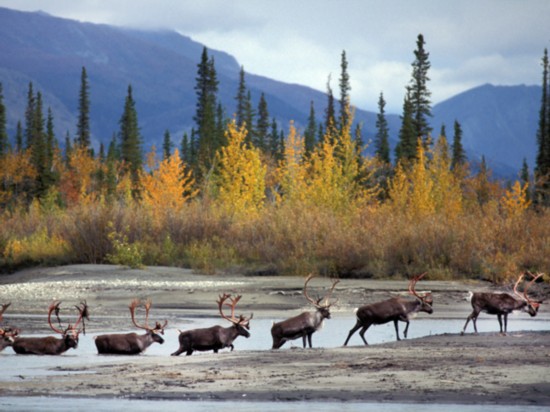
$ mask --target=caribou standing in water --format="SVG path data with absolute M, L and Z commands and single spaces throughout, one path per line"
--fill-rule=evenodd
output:
M 396 297 L 380 302 L 363 306 L 356 310 L 357 323 L 350 331 L 344 345 L 345 347 L 354 333 L 361 328 L 359 334 L 366 346 L 368 344 L 365 337 L 366 330 L 372 325 L 380 325 L 393 321 L 398 342 L 400 340 L 398 326 L 398 321 L 406 322 L 406 326 L 404 332 L 404 337 L 407 337 L 410 315 L 419 312 L 433 313 L 433 299 L 432 294 L 428 292 L 420 296 L 415 290 L 415 285 L 425 274 L 425 273 L 412 278 L 409 283 L 409 293 L 416 298 L 413 300 Z
M 56 338 L 52 336 L 44 337 L 15 337 L 12 346 L 13 350 L 18 354 L 51 355 L 59 355 L 71 348 L 77 349 L 80 331 L 85 334 L 85 324 L 84 319 L 89 320 L 87 303 L 83 301 L 76 307 L 79 312 L 79 315 L 74 325 L 69 324 L 66 329 L 62 330 L 53 325 L 51 321 L 52 312 L 55 312 L 58 323 L 61 327 L 59 316 L 60 306 L 61 302 L 54 302 L 49 306 L 48 313 L 48 322 L 51 329 L 62 336 L 61 338 Z M 77 328 L 82 321 L 82 329 Z
M 151 300 L 147 300 L 143 305 L 145 309 L 145 323 L 142 325 L 138 324 L 135 318 L 135 314 L 136 308 L 142 304 L 138 299 L 134 299 L 129 306 L 132 322 L 138 328 L 146 330 L 145 334 L 139 335 L 135 333 L 119 334 L 109 334 L 99 335 L 95 337 L 95 344 L 99 354 L 137 355 L 143 352 L 152 344 L 156 342 L 163 344 L 164 340 L 160 334 L 164 334 L 164 329 L 169 321 L 165 320 L 163 325 L 157 321 L 154 328 L 148 325 L 149 312 L 152 305 Z
M 529 298 L 527 292 L 529 288 L 542 274 L 535 276 L 530 274 L 533 278 L 524 289 L 522 295 L 516 290 L 525 275 L 521 273 L 514 286 L 513 291 L 516 298 L 507 293 L 477 292 L 470 292 L 471 303 L 473 310 L 468 317 L 461 333 L 463 335 L 470 320 L 473 320 L 474 330 L 478 334 L 476 322 L 480 312 L 485 312 L 492 315 L 497 315 L 500 327 L 500 333 L 505 335 L 507 331 L 507 320 L 508 314 L 515 310 L 521 310 L 527 312 L 532 317 L 536 316 L 542 301 L 535 301 Z
M 301 337 L 303 341 L 303 347 L 306 348 L 306 337 L 310 348 L 312 348 L 312 334 L 322 327 L 324 319 L 330 319 L 330 308 L 335 302 L 330 303 L 329 300 L 333 292 L 335 287 L 339 280 L 333 280 L 331 289 L 323 298 L 313 299 L 308 295 L 307 288 L 308 283 L 315 276 L 309 275 L 305 281 L 303 292 L 304 296 L 317 310 L 313 312 L 304 312 L 296 316 L 274 324 L 271 329 L 273 341 L 272 349 L 278 349 L 287 341 L 297 339 Z
M 170 355 L 177 356 L 186 351 L 186 356 L 190 356 L 195 351 L 208 351 L 213 350 L 215 354 L 221 349 L 229 347 L 232 352 L 234 348 L 233 341 L 239 336 L 243 336 L 247 339 L 250 335 L 249 331 L 250 327 L 249 322 L 253 317 L 253 313 L 248 319 L 241 314 L 238 319 L 235 316 L 235 308 L 241 297 L 240 295 L 233 297 L 229 294 L 224 294 L 219 296 L 219 300 L 217 302 L 219 311 L 222 318 L 228 320 L 233 325 L 228 327 L 216 326 L 185 331 L 180 331 L 179 340 L 179 349 Z M 231 307 L 231 316 L 229 317 L 223 313 L 223 305 Z M 229 299 L 231 303 L 225 303 Z
M 9 326 L 0 326 L 0 352 L 7 347 L 12 345 L 15 339 L 19 334 L 19 329 L 13 328 Z M 0 314 L 0 322 L 4 321 L 3 320 L 3 314 L 12 303 L 3 304 L 1 305 Z

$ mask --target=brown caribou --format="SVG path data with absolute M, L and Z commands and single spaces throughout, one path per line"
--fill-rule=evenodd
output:
M 527 312 L 532 317 L 536 316 L 542 301 L 535 301 L 529 298 L 527 292 L 529 288 L 542 274 L 535 276 L 528 272 L 533 278 L 524 289 L 522 295 L 517 291 L 517 287 L 524 277 L 524 273 L 520 275 L 515 284 L 513 290 L 515 297 L 507 293 L 479 292 L 470 292 L 471 303 L 473 310 L 468 317 L 461 333 L 463 335 L 470 320 L 473 320 L 474 332 L 478 334 L 476 322 L 480 312 L 485 312 L 492 315 L 497 315 L 500 327 L 500 333 L 504 335 L 507 331 L 507 320 L 508 314 L 515 310 L 521 310 Z
M 16 337 L 12 345 L 13 350 L 18 354 L 51 355 L 59 355 L 71 348 L 76 349 L 78 345 L 80 331 L 85 334 L 85 323 L 84 319 L 89 320 L 87 303 L 83 300 L 79 306 L 75 306 L 79 313 L 77 320 L 74 325 L 69 324 L 67 328 L 62 330 L 53 325 L 51 321 L 52 314 L 54 311 L 59 325 L 62 326 L 59 317 L 60 306 L 61 302 L 54 301 L 49 307 L 48 312 L 48 322 L 51 329 L 62 336 L 61 338 L 56 338 L 52 336 L 42 337 Z M 82 329 L 77 328 L 82 321 Z
M 415 300 L 406 299 L 399 297 L 395 297 L 379 302 L 363 306 L 356 310 L 357 321 L 355 326 L 351 329 L 344 344 L 345 347 L 354 333 L 361 328 L 359 334 L 366 346 L 368 344 L 365 337 L 366 330 L 372 325 L 380 325 L 393 321 L 395 328 L 397 340 L 401 340 L 399 334 L 398 325 L 398 321 L 406 322 L 404 333 L 406 339 L 409 326 L 409 315 L 420 312 L 433 313 L 433 299 L 432 294 L 428 292 L 420 296 L 415 290 L 415 285 L 427 273 L 423 273 L 412 278 L 409 283 L 409 294 L 415 296 Z
M 138 299 L 134 299 L 129 306 L 132 322 L 138 328 L 146 330 L 145 334 L 139 335 L 135 333 L 117 334 L 109 334 L 99 335 L 95 337 L 95 344 L 99 354 L 137 355 L 145 351 L 149 346 L 155 342 L 163 344 L 164 340 L 160 334 L 164 334 L 164 329 L 169 321 L 165 320 L 163 325 L 158 320 L 153 328 L 148 325 L 149 312 L 152 305 L 151 300 L 147 300 L 143 305 L 145 309 L 145 323 L 142 325 L 138 324 L 135 318 L 135 314 L 136 308 L 142 304 Z
M 330 303 L 329 300 L 339 280 L 332 280 L 332 286 L 328 292 L 323 298 L 313 299 L 308 295 L 307 286 L 310 281 L 314 276 L 310 274 L 306 279 L 304 284 L 303 293 L 304 297 L 317 309 L 313 312 L 307 311 L 293 317 L 280 322 L 274 323 L 271 329 L 271 333 L 273 341 L 272 349 L 278 349 L 287 341 L 297 339 L 301 337 L 303 341 L 303 347 L 306 348 L 306 337 L 310 348 L 312 348 L 312 334 L 322 327 L 324 319 L 330 319 L 330 308 L 335 302 Z
M 0 351 L 13 344 L 14 340 L 18 337 L 20 330 L 9 326 L 0 326 Z M 4 321 L 3 320 L 3 314 L 12 303 L 3 304 L 1 305 L 0 314 L 0 322 Z
M 232 352 L 234 348 L 233 341 L 239 336 L 243 336 L 247 338 L 251 335 L 248 331 L 250 328 L 249 322 L 253 317 L 253 313 L 248 319 L 241 314 L 237 319 L 235 316 L 235 308 L 241 297 L 240 295 L 233 297 L 229 294 L 223 293 L 217 301 L 218 306 L 221 317 L 232 323 L 230 327 L 215 326 L 185 331 L 180 331 L 179 340 L 179 349 L 170 355 L 177 356 L 186 351 L 186 356 L 190 355 L 195 351 L 208 351 L 213 350 L 215 354 L 221 349 L 229 347 Z M 231 307 L 231 317 L 226 316 L 223 311 L 223 305 Z M 231 303 L 225 303 L 229 299 Z

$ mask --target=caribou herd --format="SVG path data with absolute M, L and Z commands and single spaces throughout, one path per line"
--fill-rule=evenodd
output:
M 85 321 L 89 320 L 89 310 L 85 300 L 76 305 L 76 320 L 63 328 L 60 317 L 61 302 L 55 301 L 48 308 L 47 320 L 50 328 L 61 337 L 23 337 L 20 330 L 16 327 L 4 325 L 3 313 L 10 307 L 11 303 L 0 304 L 0 352 L 10 346 L 16 354 L 51 355 L 60 355 L 70 349 L 77 349 L 80 333 L 85 334 Z M 433 313 L 433 295 L 429 292 L 418 293 L 415 289 L 416 284 L 426 273 L 410 278 L 408 292 L 411 298 L 399 296 L 366 305 L 356 309 L 356 324 L 351 329 L 344 343 L 345 347 L 356 331 L 360 329 L 359 334 L 365 345 L 369 345 L 364 335 L 370 326 L 394 322 L 397 340 L 400 340 L 398 322 L 406 323 L 403 335 L 407 337 L 410 317 L 419 312 Z M 188 357 L 195 351 L 211 351 L 215 353 L 224 348 L 234 349 L 233 343 L 238 336 L 250 337 L 250 324 L 253 314 L 248 317 L 235 314 L 237 303 L 242 299 L 240 295 L 235 296 L 225 293 L 220 295 L 217 304 L 221 317 L 231 323 L 230 327 L 215 326 L 193 330 L 179 331 L 179 347 L 171 356 L 177 356 L 184 352 Z M 500 333 L 504 335 L 507 331 L 507 315 L 517 309 L 526 312 L 535 317 L 542 301 L 533 300 L 528 294 L 528 290 L 543 274 L 533 275 L 529 272 L 519 276 L 513 288 L 513 294 L 489 292 L 470 292 L 470 298 L 473 311 L 467 318 L 462 335 L 471 319 L 477 334 L 476 321 L 480 312 L 496 315 L 500 326 Z M 146 333 L 106 334 L 95 336 L 95 343 L 98 354 L 135 355 L 142 353 L 153 343 L 164 344 L 164 331 L 168 323 L 156 321 L 154 326 L 149 326 L 149 315 L 152 304 L 151 300 L 142 301 L 135 299 L 129 305 L 131 321 L 136 328 L 143 329 Z M 273 324 L 271 331 L 273 341 L 272 350 L 279 349 L 285 342 L 301 338 L 306 349 L 306 341 L 312 348 L 312 335 L 321 328 L 324 320 L 331 317 L 330 309 L 337 301 L 331 301 L 335 288 L 339 281 L 334 279 L 325 296 L 315 299 L 310 296 L 308 285 L 314 276 L 310 274 L 304 281 L 303 296 L 315 309 Z M 136 319 L 136 310 L 141 307 L 145 310 L 145 319 L 140 324 Z M 531 278 L 521 293 L 517 290 L 527 274 Z M 52 317 L 55 313 L 57 325 L 52 323 Z M 231 315 L 226 314 L 228 308 Z

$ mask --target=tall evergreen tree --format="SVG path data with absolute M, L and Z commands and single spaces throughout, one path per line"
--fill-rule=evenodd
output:
M 314 149 L 316 141 L 317 123 L 315 115 L 314 103 L 312 100 L 310 103 L 310 110 L 309 114 L 306 128 L 304 134 L 304 146 L 305 154 L 308 155 L 312 153 Z
M 463 165 L 464 165 L 467 159 L 462 143 L 462 130 L 459 122 L 455 119 L 454 126 L 454 131 L 452 147 L 452 152 L 451 169 L 454 170 Z
M 280 140 L 280 136 L 277 123 L 275 119 L 276 118 L 272 118 L 271 129 L 269 136 L 269 146 L 268 150 L 275 159 L 281 159 L 283 151 Z
M 3 93 L 2 84 L 0 81 L 0 158 L 9 151 L 9 141 L 7 132 L 7 128 L 6 109 L 4 105 L 3 98 Z
M 195 132 L 192 136 L 192 140 L 196 143 L 196 155 L 192 156 L 195 168 L 196 176 L 202 176 L 207 173 L 213 163 L 216 152 L 220 146 L 220 137 L 217 132 L 216 114 L 218 83 L 217 76 L 215 68 L 214 59 L 208 57 L 206 46 L 203 50 L 198 68 L 195 89 L 197 96 L 196 112 L 194 119 L 197 127 Z
M 408 93 L 405 97 L 403 107 L 403 114 L 401 117 L 402 124 L 399 133 L 399 139 L 395 149 L 396 162 L 402 161 L 406 161 L 414 159 L 417 151 L 416 146 L 417 136 L 414 129 L 412 114 L 412 104 Z
M 30 148 L 33 143 L 33 137 L 35 126 L 35 108 L 36 104 L 35 97 L 33 89 L 33 85 L 31 81 L 29 84 L 27 96 L 27 104 L 25 112 L 25 148 Z
M 445 137 L 447 137 L 446 132 L 446 127 L 444 123 L 441 126 L 440 132 L 439 136 L 447 138 Z
M 327 134 L 330 133 L 334 134 L 334 129 L 336 128 L 335 107 L 334 97 L 332 89 L 330 85 L 330 81 L 331 79 L 330 74 L 327 83 L 327 106 L 325 110 L 325 125 L 324 129 Z
M 429 124 L 429 119 L 432 115 L 431 110 L 431 93 L 426 85 L 430 79 L 428 76 L 428 72 L 431 66 L 429 59 L 429 53 L 425 51 L 424 47 L 425 43 L 423 35 L 419 34 L 417 38 L 417 49 L 414 51 L 415 59 L 412 64 L 412 77 L 408 88 L 412 111 L 411 115 L 413 128 L 415 135 L 415 139 L 422 138 L 423 144 L 428 145 L 431 131 L 432 130 Z
M 267 145 L 270 125 L 269 120 L 269 115 L 267 103 L 264 93 L 261 93 L 260 100 L 258 106 L 258 118 L 255 130 L 256 132 L 256 140 L 255 145 L 263 152 L 267 151 Z
M 349 123 L 350 109 L 351 104 L 350 101 L 350 90 L 351 92 L 350 78 L 347 70 L 348 64 L 345 49 L 341 55 L 341 72 L 339 81 L 340 93 L 340 131 Z
M 390 163 L 389 128 L 385 115 L 385 109 L 386 103 L 383 96 L 383 93 L 381 92 L 379 97 L 378 104 L 378 111 L 376 123 L 376 133 L 374 142 L 375 148 L 375 154 L 378 158 L 381 161 L 388 164 Z
M 189 165 L 190 163 L 190 145 L 189 138 L 187 132 L 185 132 L 182 137 L 180 151 L 180 155 L 182 162 L 183 162 Z
M 533 190 L 531 189 L 531 185 L 529 169 L 526 158 L 523 158 L 522 168 L 520 172 L 520 179 L 523 186 L 528 185 L 528 188 L 526 192 L 526 199 L 529 203 L 532 199 L 532 194 Z
M 254 126 L 254 121 L 256 114 L 252 103 L 251 92 L 247 91 L 246 101 L 245 108 L 245 118 L 246 128 L 248 132 L 245 140 L 249 146 L 250 145 L 257 140 L 257 133 Z
M 132 181 L 135 185 L 133 193 L 135 197 L 138 193 L 136 188 L 139 181 L 139 173 L 141 170 L 143 162 L 142 145 L 142 140 L 138 123 L 138 117 L 132 92 L 132 86 L 129 84 L 125 101 L 123 113 L 119 122 L 120 126 L 119 136 L 120 146 L 120 152 L 121 158 L 125 163 L 127 172 L 130 173 Z
M 165 131 L 163 139 L 163 160 L 167 159 L 171 156 L 172 146 L 171 138 L 170 133 L 167 129 Z
M 542 92 L 541 103 L 539 113 L 539 119 L 536 137 L 537 141 L 537 151 L 535 171 L 535 200 L 538 204 L 545 205 L 550 205 L 550 102 L 549 61 L 547 48 L 545 48 L 542 60 L 543 73 L 542 84 Z
M 35 181 L 34 191 L 33 195 L 37 197 L 41 197 L 47 192 L 49 180 L 47 175 L 48 171 L 46 136 L 44 128 L 44 122 L 42 96 L 40 92 L 37 92 L 34 102 L 34 110 L 30 135 L 31 161 L 37 173 Z
M 79 95 L 78 114 L 78 119 L 76 137 L 77 144 L 81 147 L 86 148 L 90 148 L 91 144 L 90 117 L 90 103 L 88 79 L 85 67 L 82 67 L 81 76 L 81 82 Z
M 235 98 L 236 102 L 236 124 L 238 129 L 240 129 L 246 121 L 247 103 L 247 90 L 245 80 L 245 73 L 244 68 L 242 65 L 239 74 L 239 80 L 237 94 Z
M 15 140 L 15 150 L 19 153 L 22 151 L 23 147 L 23 129 L 20 119 L 17 123 L 16 129 Z

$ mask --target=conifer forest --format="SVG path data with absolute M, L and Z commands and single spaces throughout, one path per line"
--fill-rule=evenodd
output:
M 505 283 L 522 271 L 547 272 L 550 265 L 550 98 L 547 51 L 542 55 L 542 93 L 537 136 L 537 161 L 532 173 L 526 163 L 515 181 L 499 181 L 484 163 L 473 169 L 461 145 L 462 132 L 459 121 L 435 132 L 430 125 L 429 55 L 419 34 L 411 66 L 411 79 L 405 90 L 398 145 L 390 149 L 383 92 L 379 97 L 375 136 L 362 136 L 360 124 L 355 124 L 346 54 L 342 52 L 337 97 L 327 83 L 327 107 L 312 107 L 307 125 L 281 124 L 269 116 L 269 102 L 263 97 L 252 103 L 246 84 L 246 72 L 241 68 L 239 86 L 235 91 L 236 113 L 228 115 L 217 99 L 218 83 L 215 64 L 205 47 L 198 61 L 195 89 L 183 92 L 197 95 L 193 129 L 178 137 L 166 131 L 162 148 L 145 148 L 131 84 L 120 110 L 120 120 L 112 137 L 100 140 L 111 143 L 92 148 L 90 126 L 95 111 L 88 98 L 93 91 L 85 66 L 80 73 L 80 90 L 74 90 L 79 122 L 64 136 L 54 135 L 55 115 L 32 83 L 28 85 L 26 110 L 13 136 L 7 134 L 2 84 L 0 88 L 0 271 L 6 273 L 30 266 L 81 263 L 102 263 L 131 266 L 175 266 L 191 268 L 207 275 L 229 270 L 255 274 L 304 275 L 312 272 L 343 277 L 392 278 L 428 271 L 430 279 L 483 279 Z M 366 141 L 376 154 L 365 155 Z

